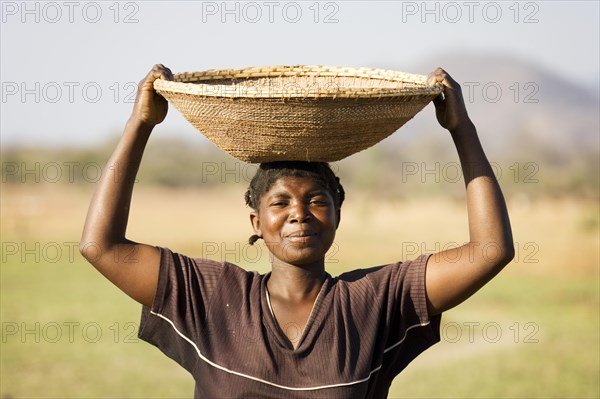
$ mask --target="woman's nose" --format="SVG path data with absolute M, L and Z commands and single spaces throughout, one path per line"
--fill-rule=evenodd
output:
M 305 204 L 301 203 L 297 203 L 292 206 L 290 210 L 289 221 L 292 223 L 301 223 L 305 222 L 310 219 L 310 213 Z

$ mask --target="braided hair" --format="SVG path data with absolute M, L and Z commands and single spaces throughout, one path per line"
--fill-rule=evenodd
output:
M 322 186 L 329 191 L 333 199 L 336 210 L 339 210 L 345 198 L 345 192 L 338 177 L 334 173 L 328 163 L 322 162 L 288 161 L 276 161 L 274 162 L 262 163 L 252 179 L 248 188 L 245 194 L 245 204 L 257 212 L 260 204 L 260 198 L 279 178 L 286 177 L 307 177 L 315 179 Z M 258 235 L 252 235 L 249 239 L 249 244 L 252 245 L 260 238 Z

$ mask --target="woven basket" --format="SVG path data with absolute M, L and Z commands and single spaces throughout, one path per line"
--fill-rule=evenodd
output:
M 194 72 L 174 74 L 174 81 L 158 80 L 154 82 L 155 89 L 180 111 L 188 121 L 220 148 L 242 161 L 254 163 L 282 160 L 336 161 L 372 146 L 397 130 L 414 116 L 442 91 L 442 85 L 427 86 L 425 76 L 380 69 L 313 66 L 276 66 Z

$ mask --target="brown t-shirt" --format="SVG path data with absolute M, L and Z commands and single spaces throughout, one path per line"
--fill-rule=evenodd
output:
M 292 347 L 283 330 L 297 326 L 279 326 L 271 313 L 266 292 L 266 282 L 269 276 L 247 271 L 233 264 L 202 259 L 192 259 L 161 247 L 161 261 L 157 291 L 152 308 L 143 307 L 139 337 L 155 346 L 190 372 L 196 381 L 195 398 L 386 398 L 392 379 L 424 350 L 439 341 L 440 316 L 428 318 L 424 283 L 427 256 L 422 256 L 413 261 L 351 271 L 336 277 L 327 276 L 296 349 Z

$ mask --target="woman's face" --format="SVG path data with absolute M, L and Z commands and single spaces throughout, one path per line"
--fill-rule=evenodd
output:
M 274 262 L 280 261 L 298 266 L 309 265 L 323 261 L 326 253 L 334 241 L 336 229 L 339 223 L 339 211 L 335 209 L 334 201 L 329 191 L 312 178 L 306 177 L 281 177 L 261 196 L 258 212 L 252 211 L 251 220 L 256 234 L 262 237 L 270 251 L 275 257 Z

